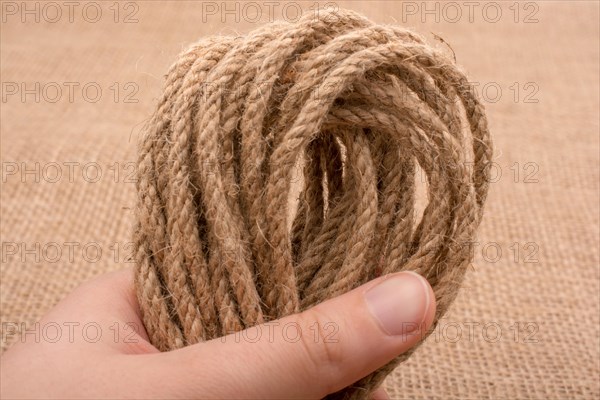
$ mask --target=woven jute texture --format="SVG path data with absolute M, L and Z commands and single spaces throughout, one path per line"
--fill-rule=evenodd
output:
M 599 166 L 598 119 L 599 49 L 598 4 L 594 2 L 542 2 L 514 7 L 512 3 L 481 3 L 472 10 L 458 2 L 460 14 L 441 3 L 401 2 L 337 2 L 340 7 L 356 10 L 375 21 L 411 27 L 452 58 L 453 51 L 481 92 L 495 143 L 495 169 L 477 242 L 473 244 L 474 268 L 468 272 L 460 294 L 436 330 L 410 358 L 389 375 L 384 384 L 392 398 L 599 398 L 599 356 Z M 79 283 L 99 274 L 130 265 L 135 183 L 136 144 L 142 127 L 161 94 L 165 71 L 182 50 L 197 39 L 208 35 L 246 33 L 269 20 L 269 7 L 262 7 L 263 16 L 257 20 L 255 11 L 229 2 L 230 15 L 199 2 L 148 2 L 120 8 L 117 16 L 109 3 L 99 3 L 103 14 L 95 24 L 91 8 L 85 18 L 77 8 L 70 23 L 67 7 L 57 21 L 51 9 L 35 23 L 35 16 L 7 15 L 0 28 L 2 96 L 0 121 L 2 143 L 1 222 L 2 257 L 0 297 L 3 351 L 19 337 L 5 335 L 7 324 L 24 323 L 27 328 Z M 313 3 L 292 3 L 282 15 L 283 4 L 272 12 L 275 18 L 295 18 L 296 4 L 309 11 Z M 24 92 L 40 84 L 40 99 Z M 434 37 L 431 33 L 441 36 L 450 46 Z M 502 9 L 498 20 L 496 4 Z

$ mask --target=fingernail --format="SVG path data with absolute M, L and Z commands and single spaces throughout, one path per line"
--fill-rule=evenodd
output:
M 418 274 L 411 272 L 401 272 L 384 280 L 368 290 L 365 294 L 367 306 L 384 331 L 390 335 L 404 335 L 419 329 L 424 322 L 430 301 L 430 294 L 427 282 Z

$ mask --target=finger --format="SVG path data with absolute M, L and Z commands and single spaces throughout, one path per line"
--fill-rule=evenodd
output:
M 88 349 L 105 353 L 109 349 L 119 353 L 158 352 L 149 342 L 140 317 L 140 313 L 133 286 L 133 269 L 127 268 L 102 275 L 82 284 L 44 315 L 40 321 L 31 327 L 28 332 L 21 333 L 18 342 L 31 344 L 48 345 L 55 349 L 73 349 L 78 352 L 81 345 Z
M 387 363 L 419 342 L 432 323 L 435 311 L 435 302 L 432 290 L 425 279 L 415 273 L 402 272 L 377 279 L 343 295 L 320 304 L 306 311 L 211 341 L 150 357 L 138 371 L 145 380 L 160 382 L 160 387 L 152 387 L 152 394 L 161 397 L 291 398 L 320 398 L 351 384 Z
M 380 387 L 371 394 L 370 399 L 373 400 L 390 400 L 390 398 L 384 388 Z

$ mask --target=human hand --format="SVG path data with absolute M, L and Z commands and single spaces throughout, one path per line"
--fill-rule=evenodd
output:
M 133 270 L 127 269 L 102 276 L 79 287 L 42 318 L 35 330 L 28 333 L 0 358 L 0 398 L 137 398 L 321 398 L 355 382 L 417 344 L 431 326 L 435 312 L 435 299 L 431 288 L 425 279 L 416 274 L 403 272 L 376 279 L 348 293 L 320 304 L 304 312 L 252 328 L 242 332 L 168 352 L 161 353 L 150 344 L 142 323 L 133 283 Z M 382 388 L 373 394 L 373 398 L 388 398 Z

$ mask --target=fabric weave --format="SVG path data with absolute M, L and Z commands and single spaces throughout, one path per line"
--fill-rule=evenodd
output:
M 380 23 L 395 23 L 412 28 L 435 43 L 429 32 L 439 34 L 454 50 L 457 60 L 480 85 L 494 140 L 498 177 L 492 182 L 475 249 L 474 270 L 468 272 L 461 293 L 436 330 L 419 349 L 389 376 L 384 384 L 393 399 L 501 398 L 599 398 L 599 241 L 598 48 L 598 3 L 538 2 L 537 23 L 521 23 L 533 9 L 522 9 L 516 24 L 511 2 L 501 3 L 502 17 L 496 24 L 482 19 L 479 7 L 471 24 L 465 8 L 458 23 L 419 14 L 407 17 L 400 2 L 337 2 L 340 7 L 353 9 Z M 19 15 L 0 24 L 1 81 L 28 84 L 57 82 L 64 90 L 60 100 L 50 103 L 51 91 L 37 103 L 32 95 L 11 95 L 2 100 L 0 120 L 2 145 L 1 220 L 2 259 L 0 296 L 3 350 L 19 337 L 6 334 L 7 323 L 26 323 L 28 327 L 79 283 L 104 272 L 122 268 L 131 255 L 131 230 L 136 186 L 127 179 L 136 158 L 137 137 L 162 90 L 164 72 L 183 49 L 201 37 L 251 31 L 258 23 L 241 20 L 222 23 L 220 15 L 204 18 L 199 2 L 139 2 L 136 23 L 122 23 L 129 10 L 122 10 L 117 24 L 112 10 L 103 2 L 103 18 L 95 24 L 78 18 L 69 24 L 67 13 L 59 22 L 22 22 Z M 64 82 L 97 83 L 104 92 L 97 102 L 86 101 L 78 91 L 71 102 Z M 53 184 L 53 171 L 49 163 L 59 163 L 63 176 Z M 55 260 L 52 243 L 60 244 L 61 256 Z M 40 165 L 40 173 L 23 174 L 22 162 L 29 171 Z M 94 183 L 96 167 L 97 162 L 103 176 Z M 78 243 L 71 259 L 68 250 L 71 242 Z M 103 254 L 95 261 L 96 242 Z M 453 52 L 440 41 L 439 51 Z M 15 174 L 8 174 L 14 163 L 20 168 Z M 68 177 L 69 164 L 73 166 L 72 182 Z M 12 256 L 12 245 L 22 245 Z M 501 87 L 499 100 L 493 90 Z M 90 254 L 82 255 L 85 244 Z

